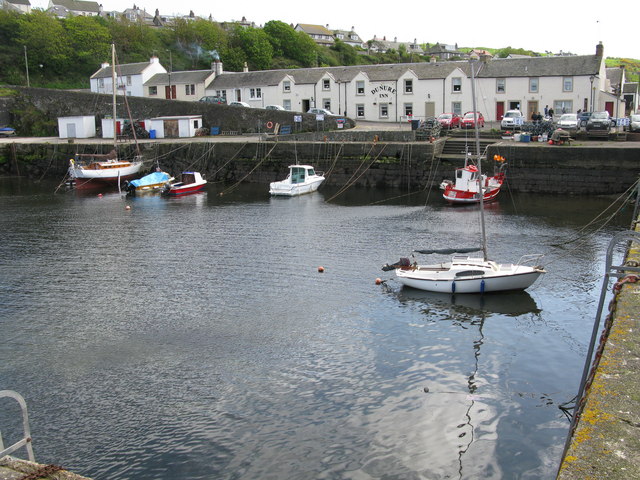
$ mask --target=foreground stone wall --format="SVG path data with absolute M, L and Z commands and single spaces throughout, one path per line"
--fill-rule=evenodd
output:
M 205 103 L 135 97 L 127 97 L 127 101 L 133 120 L 142 120 L 160 116 L 191 115 L 202 115 L 205 128 L 219 127 L 221 131 L 232 131 L 240 133 L 264 132 L 269 130 L 268 123 L 295 126 L 294 115 L 302 115 L 302 122 L 297 125 L 302 131 L 331 130 L 338 128 L 337 117 L 326 117 L 325 122 L 316 122 L 316 115 L 293 112 L 236 107 Z M 8 123 L 12 123 L 11 113 L 19 103 L 26 102 L 33 105 L 51 120 L 56 122 L 58 117 L 86 115 L 96 115 L 98 127 L 102 118 L 112 115 L 112 95 L 87 92 L 33 88 L 14 86 L 7 89 L 17 92 L 15 96 L 4 97 L 5 101 L 0 106 L 4 113 L 0 114 L 0 118 L 10 117 Z M 123 97 L 119 96 L 117 101 L 118 105 L 118 115 L 127 118 Z M 342 128 L 351 128 L 356 124 L 350 119 L 346 119 Z

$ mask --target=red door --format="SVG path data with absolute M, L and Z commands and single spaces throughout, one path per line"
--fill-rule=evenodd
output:
M 175 99 L 176 97 L 176 86 L 174 85 L 170 86 L 165 86 L 165 98 L 168 99 Z
M 614 104 L 613 102 L 605 102 L 605 110 L 611 115 L 609 116 L 613 116 L 613 112 Z
M 497 102 L 496 105 L 496 121 L 501 121 L 504 114 L 504 102 Z

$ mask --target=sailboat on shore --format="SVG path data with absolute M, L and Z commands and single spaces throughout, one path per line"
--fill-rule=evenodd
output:
M 517 264 L 501 264 L 488 259 L 484 212 L 484 193 L 486 186 L 482 184 L 482 172 L 478 126 L 476 122 L 475 133 L 477 160 L 477 172 L 478 192 L 483 192 L 478 197 L 479 201 L 481 232 L 481 247 L 414 250 L 415 253 L 453 255 L 450 261 L 433 264 L 422 265 L 404 258 L 392 265 L 387 264 L 382 267 L 384 271 L 395 270 L 397 278 L 403 285 L 426 291 L 448 293 L 478 293 L 523 290 L 532 285 L 545 271 L 542 267 L 525 265 L 525 263 L 537 260 L 541 255 L 524 255 Z M 475 77 L 473 61 L 470 63 L 473 111 L 476 111 Z M 465 255 L 473 252 L 482 252 L 481 256 Z
M 93 188 L 107 185 L 116 186 L 123 182 L 134 178 L 142 168 L 143 162 L 136 141 L 136 155 L 133 161 L 119 159 L 117 153 L 117 137 L 116 102 L 117 87 L 115 55 L 115 45 L 112 43 L 112 96 L 113 110 L 112 114 L 113 122 L 113 150 L 106 154 L 76 154 L 75 158 L 70 160 L 69 175 L 75 182 L 75 188 L 80 189 Z

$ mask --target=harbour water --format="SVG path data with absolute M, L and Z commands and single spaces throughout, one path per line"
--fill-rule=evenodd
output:
M 0 183 L 0 389 L 18 390 L 28 402 L 36 461 L 57 464 L 94 479 L 455 479 L 552 478 L 558 466 L 569 423 L 559 406 L 576 395 L 601 284 L 605 250 L 612 233 L 628 228 L 630 208 L 576 243 L 554 246 L 580 235 L 579 231 L 609 205 L 613 199 L 504 194 L 486 210 L 490 257 L 516 262 L 522 254 L 541 253 L 548 273 L 526 292 L 477 296 L 440 296 L 401 287 L 380 265 L 410 254 L 412 249 L 478 245 L 477 209 L 447 206 L 436 193 L 394 198 L 403 192 L 351 190 L 327 203 L 335 192 L 328 190 L 297 198 L 269 198 L 266 186 L 243 186 L 220 197 L 223 186 L 209 185 L 206 193 L 173 199 L 152 196 L 125 200 L 117 193 L 81 196 L 74 192 L 52 193 L 56 185 L 4 179 Z M 16 406 L 1 402 L 0 425 L 5 445 L 12 443 L 20 425 Z

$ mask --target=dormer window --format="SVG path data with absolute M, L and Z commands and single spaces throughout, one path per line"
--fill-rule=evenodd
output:
M 287 93 L 291 91 L 291 82 L 289 81 L 284 81 L 283 84 L 283 92 L 285 92 Z
M 322 85 L 323 90 L 330 90 L 330 80 L 328 79 L 323 79 L 323 87 Z

